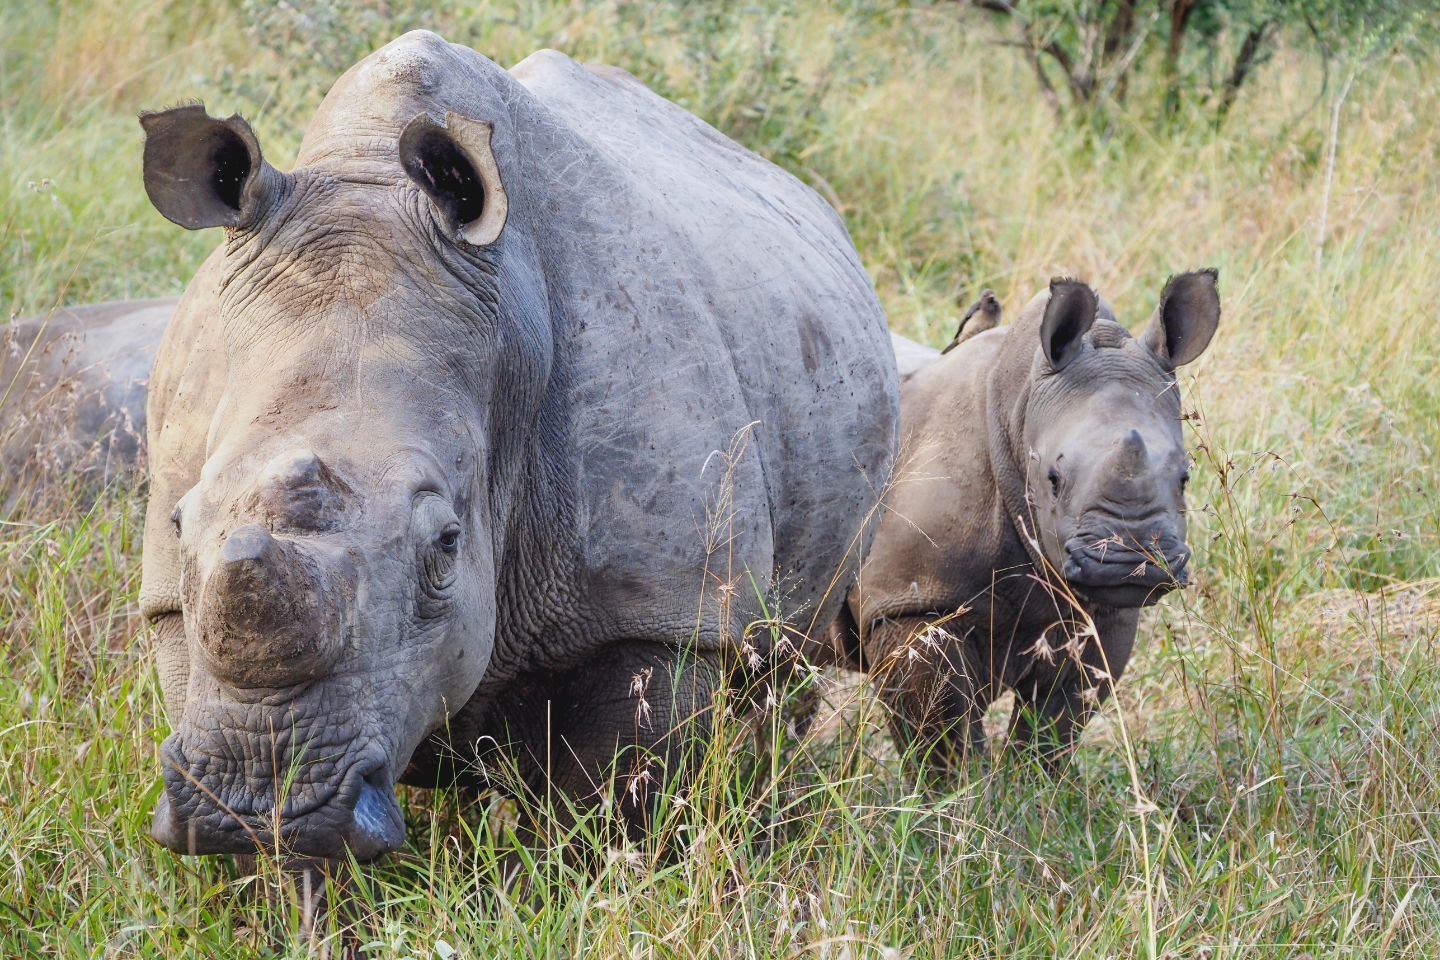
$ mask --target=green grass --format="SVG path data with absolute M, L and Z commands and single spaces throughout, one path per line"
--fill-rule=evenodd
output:
M 138 110 L 200 96 L 215 113 L 244 112 L 276 164 L 287 167 L 325 87 L 354 59 L 408 26 L 427 25 L 509 64 L 542 45 L 621 66 L 813 184 L 841 208 L 897 330 L 938 344 L 954 329 L 953 297 L 993 286 L 1011 311 L 1055 273 L 1089 278 L 1134 326 L 1147 317 L 1167 273 L 1212 264 L 1221 268 L 1225 316 L 1213 349 L 1183 376 L 1197 465 L 1191 503 L 1198 584 L 1147 615 L 1137 657 L 1113 705 L 1090 726 L 1076 768 L 1059 784 L 1002 765 L 940 795 L 915 790 L 864 687 L 830 692 L 845 709 L 805 743 L 779 728 L 758 742 L 739 719 L 724 722 L 698 782 L 649 845 L 611 850 L 590 818 L 574 844 L 599 865 L 585 870 L 516 842 L 513 802 L 407 792 L 409 848 L 352 880 L 349 908 L 315 919 L 272 866 L 176 859 L 145 839 L 166 722 L 147 637 L 137 613 L 140 497 L 116 489 L 92 505 L 58 495 L 18 508 L 0 522 L 0 957 L 335 956 L 341 928 L 379 957 L 512 957 L 1422 957 L 1440 955 L 1440 402 L 1434 332 L 1440 243 L 1440 76 L 1431 64 L 1382 59 L 1363 76 L 1344 108 L 1323 247 L 1320 242 L 1329 110 L 1307 113 L 1321 74 L 1302 51 L 1285 49 L 1262 71 L 1220 131 L 1199 115 L 1157 125 L 1154 94 L 1140 86 L 1105 135 L 1054 121 L 1021 59 L 957 4 L 896 8 L 890 4 L 489 4 L 212 2 L 168 10 L 152 0 L 94 0 L 0 8 L 0 301 L 14 314 L 100 299 L 176 294 L 218 236 L 180 232 L 149 209 L 140 184 Z M 526 879 L 516 890 L 499 883 L 514 868 Z

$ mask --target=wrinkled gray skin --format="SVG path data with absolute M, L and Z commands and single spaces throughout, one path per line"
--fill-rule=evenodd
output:
M 365 59 L 336 82 L 311 125 L 291 174 L 269 167 L 245 121 L 209 119 L 198 106 L 146 115 L 146 189 L 162 213 L 185 226 L 226 225 L 226 240 L 193 279 L 160 352 L 150 404 L 152 488 L 144 545 L 143 611 L 157 629 L 161 677 L 174 732 L 161 748 L 165 782 L 152 833 L 175 851 L 209 853 L 279 846 L 302 856 L 372 858 L 403 843 L 395 782 L 486 784 L 476 758 L 511 757 L 531 791 L 553 785 L 583 805 L 600 803 L 612 767 L 621 781 L 615 809 L 631 832 L 644 829 L 651 791 L 691 738 L 705 735 L 711 691 L 732 679 L 744 627 L 762 614 L 746 571 L 773 589 L 800 630 L 834 617 L 866 540 L 860 521 L 888 476 L 898 430 L 898 390 L 883 314 L 840 220 L 810 189 L 618 71 L 541 51 L 507 72 L 470 50 L 415 31 Z M 640 776 L 634 746 L 656 751 L 649 781 Z
M 1115 322 L 1109 307 L 1081 282 L 1058 280 L 1028 305 L 1014 325 L 981 333 L 913 375 L 902 389 L 903 450 L 881 528 L 831 638 L 843 660 L 871 672 L 891 713 L 893 733 L 902 747 L 914 744 L 932 768 L 944 773 L 984 746 L 983 711 L 1006 688 L 1017 694 L 1009 741 L 1032 746 L 1052 768 L 1068 755 L 1090 712 L 1108 696 L 1130 658 L 1140 609 L 1186 581 L 1188 560 L 1184 494 L 1188 466 L 1174 369 L 1201 354 L 1217 327 L 1220 309 L 1214 271 L 1179 275 L 1168 283 L 1148 330 L 1136 339 Z M 1085 623 L 1092 621 L 1098 638 L 1085 638 Z
M 6 473 L 0 496 L 14 496 L 36 485 L 87 477 L 101 483 L 133 468 L 140 455 L 145 428 L 146 386 L 160 339 L 177 301 L 150 299 L 61 308 L 0 327 L 0 465 Z

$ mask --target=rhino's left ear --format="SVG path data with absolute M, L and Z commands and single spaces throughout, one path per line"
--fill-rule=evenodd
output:
M 1195 360 L 1207 347 L 1218 327 L 1221 309 L 1218 287 L 1218 271 L 1213 268 L 1176 275 L 1168 280 L 1156 311 L 1143 335 L 1143 342 L 1171 369 Z
M 450 111 L 443 127 L 422 113 L 407 125 L 399 140 L 399 158 L 406 173 L 429 198 L 439 220 L 449 235 L 470 244 L 480 246 L 491 244 L 499 238 L 508 216 L 508 201 L 492 147 L 492 123 L 474 120 Z
M 144 130 L 143 179 L 148 197 L 159 212 L 174 223 L 191 230 L 217 226 L 248 228 L 265 209 L 267 199 L 275 194 L 286 177 L 264 161 L 257 138 L 247 122 L 237 115 L 224 119 L 209 116 L 202 104 L 191 104 L 162 111 L 141 113 L 140 122 Z

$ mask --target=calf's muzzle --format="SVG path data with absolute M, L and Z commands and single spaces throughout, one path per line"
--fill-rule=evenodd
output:
M 1150 605 L 1172 590 L 1185 586 L 1188 581 L 1188 568 L 1191 552 L 1184 542 L 1172 534 L 1139 538 L 1126 534 L 1112 532 L 1103 534 L 1087 533 L 1073 536 L 1066 542 L 1066 555 L 1061 571 L 1065 581 L 1095 602 L 1110 606 L 1129 607 Z

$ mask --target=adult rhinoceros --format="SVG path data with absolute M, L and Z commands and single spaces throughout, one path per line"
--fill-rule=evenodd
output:
M 373 858 L 404 841 L 395 782 L 481 781 L 473 761 L 481 743 L 505 745 L 531 788 L 546 782 L 595 805 L 618 754 L 635 745 L 672 762 L 705 729 L 710 693 L 725 681 L 761 605 L 748 575 L 770 588 L 794 623 L 825 623 L 835 614 L 865 537 L 861 521 L 888 474 L 898 427 L 896 373 L 882 313 L 841 221 L 810 189 L 621 72 L 541 51 L 506 72 L 473 51 L 415 31 L 349 69 L 323 101 L 290 174 L 269 167 L 245 120 L 211 118 L 197 105 L 144 115 L 146 189 L 161 214 L 187 228 L 225 226 L 225 241 L 191 282 L 158 357 L 150 408 L 152 492 L 145 535 L 142 607 L 157 631 L 160 673 L 174 731 L 162 748 L 165 785 L 152 832 L 175 851 L 210 853 L 278 846 L 308 856 Z M 616 798 L 625 826 L 643 830 L 654 767 Z
M 176 302 L 172 300 L 149 300 L 62 307 L 0 327 L 0 509 L 34 489 L 57 481 L 74 493 L 83 479 L 102 482 L 133 468 L 140 454 L 145 421 L 146 385 L 159 342 Z

